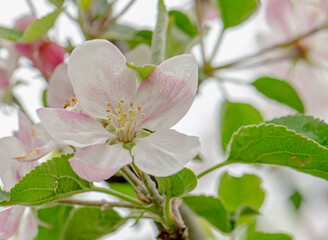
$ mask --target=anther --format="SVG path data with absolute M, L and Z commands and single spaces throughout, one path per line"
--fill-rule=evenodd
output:
M 111 107 L 111 103 L 109 102 L 107 102 L 107 106 L 110 107 Z
M 121 103 L 124 103 L 124 100 L 120 100 Z
M 141 110 L 141 105 L 138 105 L 138 110 Z
M 111 112 L 111 110 L 110 109 L 106 109 L 106 112 Z
M 130 107 L 134 106 L 133 105 L 133 101 L 130 102 Z
M 140 118 L 143 119 L 145 118 L 145 114 L 143 114 L 145 113 L 141 114 Z

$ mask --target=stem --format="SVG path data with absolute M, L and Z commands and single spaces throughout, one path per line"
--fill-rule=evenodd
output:
M 189 237 L 190 240 L 194 240 L 207 239 L 207 237 L 204 232 L 200 226 L 199 222 L 197 220 L 195 215 L 189 208 L 189 207 L 184 204 L 182 204 L 179 209 L 182 216 L 183 220 L 186 225 L 188 229 L 188 233 Z
M 134 4 L 135 0 L 130 0 L 130 1 L 121 11 L 121 12 L 116 15 L 111 21 L 114 22 L 124 14 L 130 7 Z
M 36 16 L 36 11 L 35 7 L 32 2 L 31 0 L 26 0 L 27 3 L 33 15 Z
M 218 37 L 218 39 L 213 50 L 212 55 L 210 59 L 210 62 L 212 62 L 215 57 L 217 53 L 219 48 L 221 45 L 225 31 L 225 28 L 222 28 Z
M 264 48 L 261 50 L 255 53 L 245 56 L 226 64 L 218 66 L 213 68 L 213 70 L 218 70 L 226 68 L 232 68 L 242 64 L 243 63 L 248 60 L 262 55 L 275 49 L 285 47 L 289 45 L 293 44 L 318 32 L 327 28 L 328 24 L 324 23 L 318 27 L 311 30 L 306 33 L 300 35 L 294 39 L 280 43 Z
M 140 193 L 144 195 L 147 195 L 147 190 L 138 177 L 127 167 L 123 167 L 120 171 L 122 175 L 136 190 Z
M 143 180 L 146 187 L 150 195 L 150 197 L 153 202 L 156 206 L 160 206 L 161 205 L 163 201 L 163 197 L 161 196 L 156 187 L 156 186 L 155 182 L 151 179 L 149 175 L 145 173 L 142 173 L 143 177 Z
M 197 23 L 197 27 L 198 29 L 201 34 L 199 35 L 203 36 L 203 21 L 202 22 L 203 16 L 203 10 L 201 2 L 201 0 L 195 0 L 196 9 Z M 203 61 L 204 67 L 207 63 L 205 49 L 203 39 L 203 37 L 202 37 L 200 41 L 200 45 L 201 53 Z
M 65 200 L 61 200 L 58 202 L 65 204 L 71 205 L 75 205 L 90 206 L 99 207 L 102 209 L 109 209 L 115 207 L 131 208 L 136 209 L 145 209 L 141 207 L 130 203 L 120 202 L 105 202 L 107 201 L 98 202 L 84 201 L 71 199 L 67 199 Z
M 230 164 L 232 162 L 225 161 L 223 162 L 222 162 L 204 171 L 197 175 L 197 177 L 198 179 L 211 172 L 223 166 Z
M 164 214 L 164 218 L 169 228 L 175 227 L 174 226 L 175 224 L 171 214 L 171 191 L 169 190 L 165 197 Z
M 145 204 L 131 197 L 116 191 L 109 189 L 102 188 L 96 187 L 92 189 L 94 190 L 93 191 L 99 192 L 106 193 L 119 198 L 126 201 L 138 206 L 143 207 L 145 207 Z

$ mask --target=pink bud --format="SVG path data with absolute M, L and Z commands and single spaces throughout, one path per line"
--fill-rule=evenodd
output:
M 41 40 L 40 40 L 33 41 L 35 42 L 24 44 L 15 44 L 16 49 L 18 50 L 19 54 L 28 58 L 33 61 L 34 55 L 36 50 L 38 49 L 42 42 Z M 26 30 L 36 19 L 34 15 L 27 15 L 17 20 L 15 24 L 14 28 L 21 30 Z
M 0 90 L 3 89 L 5 89 L 9 87 L 9 82 L 6 72 L 2 69 L 0 69 Z
M 36 68 L 37 67 L 38 68 L 46 79 L 49 79 L 57 65 L 63 62 L 64 60 L 65 50 L 55 42 L 46 42 L 41 45 L 41 46 L 38 51 L 38 53 L 33 62 Z

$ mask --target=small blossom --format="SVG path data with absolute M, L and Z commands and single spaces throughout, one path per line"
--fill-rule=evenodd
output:
M 161 64 L 146 78 L 139 84 L 134 71 L 126 66 L 126 60 L 122 53 L 112 44 L 104 40 L 92 40 L 82 44 L 73 51 L 68 63 L 68 73 L 77 98 L 85 113 L 52 108 L 43 108 L 36 110 L 41 122 L 52 138 L 59 144 L 67 144 L 82 148 L 69 160 L 73 169 L 80 177 L 90 181 L 101 181 L 114 175 L 122 167 L 133 162 L 143 171 L 154 176 L 168 176 L 181 170 L 188 161 L 198 153 L 200 145 L 197 137 L 188 136 L 171 129 L 188 111 L 196 94 L 198 77 L 197 73 L 198 67 L 195 58 L 190 55 L 182 55 L 171 58 Z

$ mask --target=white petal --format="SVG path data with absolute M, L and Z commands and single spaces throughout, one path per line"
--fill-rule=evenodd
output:
M 126 66 L 126 59 L 116 46 L 105 40 L 91 40 L 80 45 L 73 51 L 68 63 L 68 69 L 69 77 L 73 86 L 76 96 L 85 111 L 92 116 L 105 119 L 107 118 L 106 105 L 109 101 L 114 107 L 121 99 L 127 102 L 134 97 L 136 89 L 136 77 L 133 71 Z
M 104 144 L 99 144 L 87 147 L 77 152 L 73 158 L 69 159 L 72 168 L 78 176 L 88 181 L 102 181 L 107 179 L 114 175 L 119 169 L 126 165 L 131 163 L 132 159 L 128 151 L 129 150 L 124 149 L 122 143 L 112 145 Z
M 200 143 L 198 138 L 193 136 L 188 136 L 171 129 L 164 131 L 156 132 L 145 138 L 137 138 L 134 140 L 136 144 L 132 149 L 132 154 L 134 157 L 134 162 L 142 171 L 155 176 L 168 176 L 174 174 L 183 169 L 187 162 L 200 152 Z
M 58 65 L 53 73 L 50 78 L 47 93 L 47 102 L 49 107 L 59 108 L 63 108 L 65 102 L 70 100 L 70 98 L 75 96 L 73 88 L 69 80 L 67 69 L 67 65 L 65 64 L 62 64 Z
M 72 112 L 67 110 L 54 108 L 39 108 L 37 112 L 42 124 L 45 129 L 54 140 L 57 144 L 65 144 L 72 145 L 76 147 L 83 147 L 95 144 L 103 143 L 109 139 L 115 137 L 114 135 L 109 133 L 101 124 L 94 119 L 83 113 L 77 112 Z
M 19 130 L 16 132 L 14 132 L 14 136 L 20 140 L 24 145 L 26 149 L 30 149 L 31 148 L 32 140 L 32 124 L 31 122 L 23 112 L 19 111 Z
M 139 44 L 139 45 L 134 48 L 134 49 L 129 51 L 125 54 L 127 62 L 136 66 L 139 66 L 147 64 L 151 64 L 151 51 L 149 46 L 145 44 Z
M 32 211 L 29 209 L 28 209 L 29 211 L 27 215 L 23 216 L 22 220 L 21 218 L 21 223 L 19 227 L 19 231 L 17 239 L 20 240 L 31 240 L 35 239 L 38 234 L 38 224 L 36 220 L 33 215 Z

